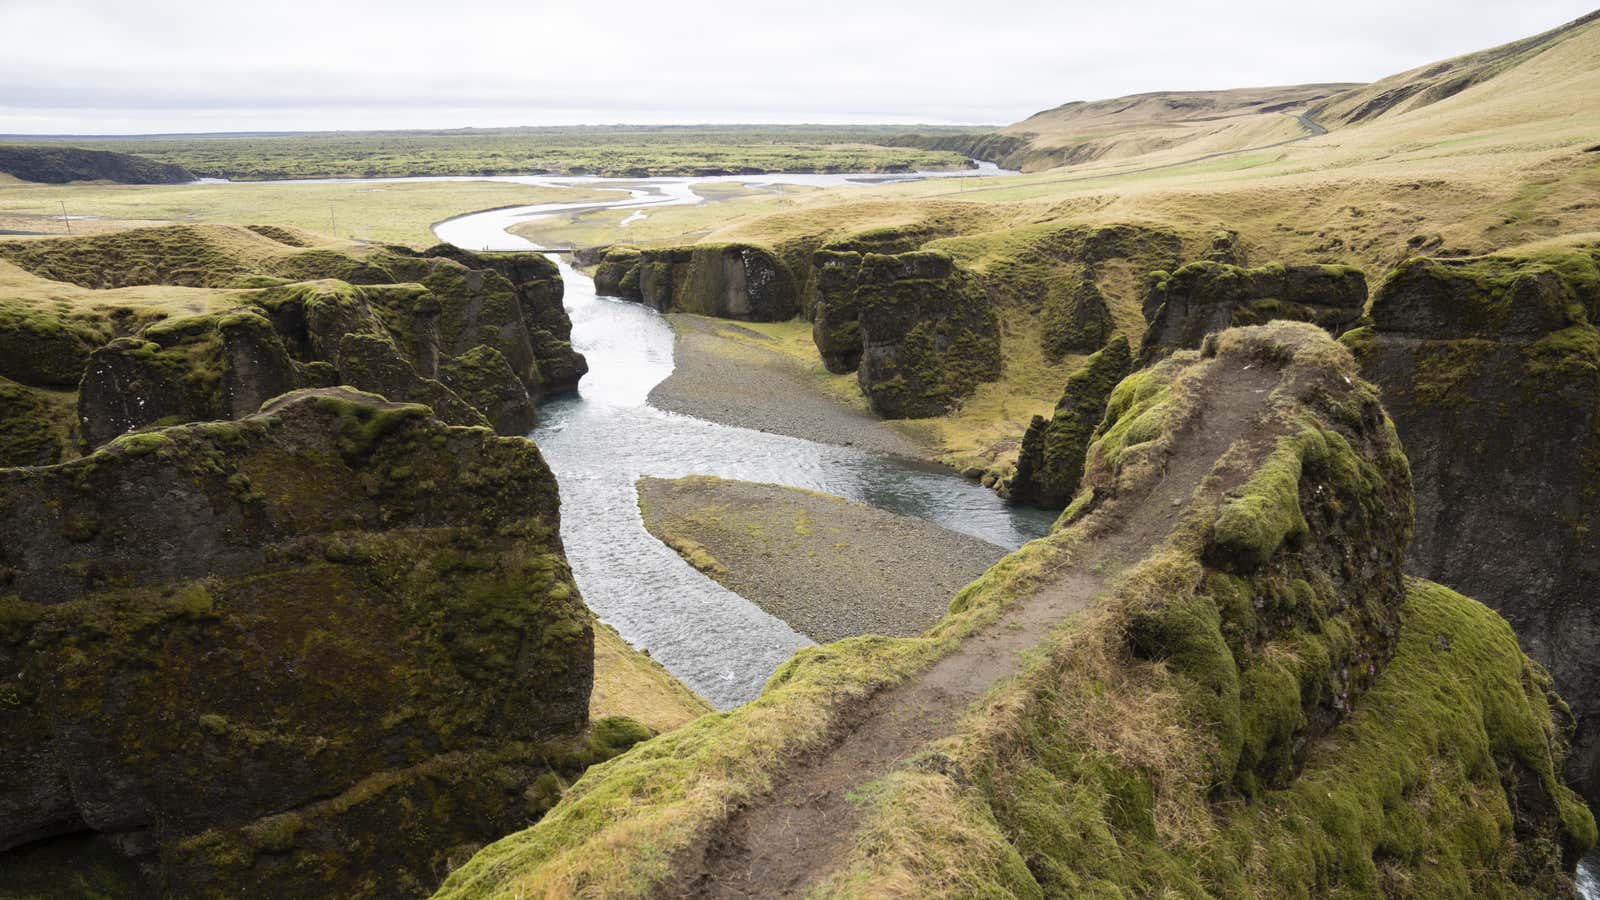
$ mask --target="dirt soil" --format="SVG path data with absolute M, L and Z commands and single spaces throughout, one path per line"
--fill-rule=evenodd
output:
M 1145 557 L 1172 531 L 1220 457 L 1241 437 L 1250 437 L 1251 455 L 1264 454 L 1271 443 L 1254 433 L 1279 375 L 1268 369 L 1219 369 L 1209 377 L 1196 415 L 1178 441 L 1161 477 L 1141 497 L 1122 500 L 1120 518 L 1085 542 L 1072 567 L 911 681 L 883 691 L 862 705 L 829 744 L 792 764 L 766 798 L 734 813 L 715 836 L 676 867 L 682 875 L 660 895 L 726 898 L 799 896 L 843 864 L 860 822 L 851 792 L 893 771 L 927 743 L 952 734 L 965 710 L 997 683 L 1022 671 L 1023 652 L 1035 646 L 1053 626 L 1088 606 L 1106 587 L 1111 574 Z M 1228 485 L 1212 482 L 1202 502 L 1217 503 Z

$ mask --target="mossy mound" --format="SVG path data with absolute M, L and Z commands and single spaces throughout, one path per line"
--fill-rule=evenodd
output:
M 614 246 L 605 249 L 596 264 L 594 278 L 596 293 L 602 296 L 614 296 L 629 300 L 642 301 L 643 297 L 640 285 L 640 266 L 642 254 L 639 250 L 630 247 Z
M 1034 417 L 1024 437 L 1012 477 L 1001 485 L 1001 493 L 1016 500 L 1046 507 L 1065 507 L 1077 492 L 1084 467 L 1086 452 L 1105 412 L 1111 393 L 1129 372 L 1132 360 L 1126 339 L 1118 337 L 1094 354 L 1071 376 L 1051 418 Z
M 1578 728 L 1570 771 L 1591 804 L 1600 803 L 1600 664 L 1594 651 L 1600 632 L 1594 584 L 1600 584 L 1600 328 L 1600 249 L 1579 247 L 1535 255 L 1409 261 L 1385 280 L 1372 304 L 1371 321 L 1345 337 L 1361 361 L 1363 374 L 1380 385 L 1417 473 L 1418 534 L 1409 554 L 1412 571 L 1466 591 L 1510 619 L 1531 656 L 1548 666 L 1577 715 Z
M 1197 349 L 1206 335 L 1231 327 L 1253 325 L 1275 320 L 1312 322 L 1337 335 L 1350 328 L 1361 315 L 1368 295 L 1365 277 L 1357 268 L 1330 265 L 1284 266 L 1275 264 L 1251 269 L 1215 262 L 1195 262 L 1171 272 L 1153 271 L 1142 309 L 1148 324 L 1140 349 L 1140 359 L 1147 362 L 1178 349 Z
M 181 184 L 194 181 L 196 177 L 182 166 L 160 162 L 125 153 L 60 146 L 20 146 L 0 146 L 0 172 L 28 182 L 62 184 L 78 181 L 109 181 L 126 184 Z
M 535 405 L 522 382 L 518 379 L 503 354 L 491 347 L 481 345 L 466 353 L 446 361 L 441 365 L 440 378 L 443 384 L 475 408 L 482 411 L 497 432 L 503 434 L 527 434 L 535 424 Z
M 946 735 L 882 778 L 853 788 L 859 817 L 848 852 L 816 893 L 846 896 L 1372 896 L 1551 896 L 1570 888 L 1570 867 L 1595 838 L 1593 817 L 1562 784 L 1565 714 L 1541 670 L 1522 655 L 1508 626 L 1484 608 L 1436 586 L 1404 580 L 1400 569 L 1411 527 L 1410 476 L 1394 430 L 1348 354 L 1312 326 L 1284 324 L 1225 332 L 1204 355 L 1184 351 L 1123 382 L 1093 450 L 1081 499 L 1056 533 L 1011 555 L 953 600 L 950 615 L 919 639 L 858 638 L 804 651 L 776 673 L 756 702 L 645 743 L 590 773 L 538 826 L 490 845 L 448 879 L 438 897 L 641 895 L 691 882 L 698 865 L 735 809 L 759 800 L 792 761 L 827 751 L 832 735 L 861 725 L 851 717 L 871 694 L 915 676 L 1011 606 L 1051 590 L 1064 569 L 1096 543 L 1144 533 L 1149 541 L 1090 610 L 1057 624 L 1015 679 L 1000 684 Z M 1197 431 L 1223 420 L 1229 391 L 1256 385 L 1272 385 L 1264 417 L 1240 432 L 1206 438 L 1227 447 L 1186 507 L 1168 509 L 1158 484 Z M 1148 532 L 1126 521 L 1168 523 Z M 1141 508 L 1153 490 L 1161 508 Z
M 1090 353 L 1103 346 L 1113 333 L 1114 325 L 1109 307 L 1101 290 L 1092 278 L 1086 276 L 1075 289 L 1069 292 L 1056 292 L 1047 299 L 1042 315 L 1043 341 L 1046 353 L 1056 358 L 1069 354 Z
M 440 424 L 426 408 L 336 388 L 290 393 L 251 417 L 129 435 L 80 460 L 47 468 L 0 470 L 0 747 L 0 848 L 71 839 L 85 855 L 133 859 L 146 889 L 168 896 L 394 896 L 424 891 L 469 848 L 533 820 L 585 766 L 648 734 L 636 726 L 601 722 L 585 733 L 593 659 L 590 620 L 560 550 L 556 483 L 531 442 Z M 47 864 L 64 885 L 76 863 L 30 851 L 0 853 L 0 869 Z
M 959 267 L 950 256 L 939 252 L 919 251 L 897 255 L 869 254 L 863 257 L 855 293 L 862 347 L 858 381 L 874 412 L 885 418 L 918 418 L 946 414 L 982 382 L 998 380 L 1002 366 L 997 316 L 977 277 Z

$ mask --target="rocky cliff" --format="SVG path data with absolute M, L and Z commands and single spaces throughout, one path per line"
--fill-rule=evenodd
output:
M 556 485 L 533 443 L 443 424 L 426 409 L 336 387 L 294 392 L 239 420 L 194 424 L 122 437 L 80 460 L 44 468 L 0 470 L 0 812 L 0 865 L 7 887 L 44 896 L 401 896 L 424 893 L 473 846 L 533 821 L 584 766 L 649 733 L 625 720 L 586 725 L 593 663 L 590 620 L 561 553 Z
M 1205 335 L 1231 327 L 1259 324 L 1272 320 L 1310 321 L 1337 335 L 1351 326 L 1361 315 L 1367 299 L 1365 275 L 1352 267 L 1324 265 L 1302 266 L 1270 265 L 1252 269 L 1219 262 L 1201 262 L 1188 264 L 1171 273 L 1157 271 L 1150 275 L 1150 286 L 1143 303 L 1143 313 L 1148 325 L 1140 346 L 1140 359 L 1147 362 L 1173 350 L 1198 348 Z
M 1363 374 L 1380 385 L 1417 475 L 1417 531 L 1410 555 L 1411 570 L 1474 595 L 1509 619 L 1529 653 L 1549 667 L 1580 723 L 1570 773 L 1593 805 L 1600 802 L 1600 638 L 1600 356 L 1600 250 L 1578 247 L 1535 255 L 1413 261 L 1399 268 L 1382 284 L 1371 306 L 1371 324 L 1346 336 L 1361 361 Z
M 661 312 L 678 312 L 754 321 L 784 321 L 800 313 L 800 290 L 789 268 L 764 248 L 748 244 L 699 244 L 675 248 L 638 250 L 622 247 L 610 248 L 600 260 L 595 278 L 598 293 L 642 302 Z
M 1126 338 L 1117 337 L 1093 355 L 1071 376 L 1051 418 L 1034 416 L 1022 441 L 1013 476 L 998 487 L 1001 493 L 1016 500 L 1046 507 L 1065 507 L 1077 492 L 1083 471 L 1086 453 L 1098 426 L 1107 412 L 1107 404 L 1114 389 L 1129 372 L 1132 360 Z
M 144 426 L 247 416 L 269 398 L 295 388 L 349 384 L 394 400 L 424 403 L 451 424 L 489 424 L 507 435 L 527 432 L 540 396 L 574 389 L 587 364 L 569 343 L 571 324 L 562 306 L 562 284 L 554 265 L 536 254 L 477 255 L 442 246 L 426 251 L 341 244 L 279 229 L 241 229 L 218 226 L 171 226 L 83 238 L 0 243 L 0 255 L 34 277 L 36 294 L 81 287 L 70 303 L 0 299 L 0 347 L 14 350 L 0 365 L 0 375 L 31 389 L 78 389 L 79 433 L 85 449 Z
M 1053 535 L 1015 552 L 954 599 L 949 615 L 921 638 L 856 638 L 800 652 L 750 705 L 643 744 L 589 776 L 534 828 L 489 846 L 445 883 L 440 898 L 809 891 L 832 896 L 1285 896 L 1312 890 L 1333 895 L 1556 896 L 1570 891 L 1573 864 L 1595 841 L 1594 817 L 1562 782 L 1571 720 L 1544 670 L 1523 655 L 1507 623 L 1479 603 L 1402 573 L 1412 522 L 1411 476 L 1395 430 L 1349 355 L 1320 330 L 1300 323 L 1226 331 L 1200 352 L 1182 351 L 1122 381 L 1087 456 L 1084 486 Z

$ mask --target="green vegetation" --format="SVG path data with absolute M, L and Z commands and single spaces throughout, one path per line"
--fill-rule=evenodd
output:
M 1084 468 L 1086 452 L 1105 413 L 1111 394 L 1129 373 L 1132 359 L 1126 338 L 1118 337 L 1094 354 L 1071 376 L 1051 418 L 1035 417 L 1023 439 L 1014 473 L 1004 489 L 1013 499 L 1051 507 L 1065 506 L 1077 492 Z
M 763 172 L 889 172 L 965 167 L 966 157 L 953 152 L 873 146 L 904 128 L 884 126 L 729 126 L 595 126 L 427 131 L 297 133 L 273 135 L 201 135 L 106 138 L 75 142 L 98 149 L 132 153 L 154 161 L 180 165 L 200 176 L 248 180 L 303 178 L 552 174 L 626 176 L 733 174 Z
M 1293 438 L 1303 534 L 1238 572 L 1215 568 L 1213 533 L 1225 484 L 1247 484 L 1244 497 L 1281 493 L 1284 454 L 1238 444 L 1225 455 L 1168 540 L 1119 577 L 1091 611 L 1062 623 L 1041 645 L 1021 676 L 998 687 L 969 713 L 958 730 L 885 778 L 856 790 L 863 818 L 852 854 L 819 893 L 848 896 L 1091 896 L 1164 895 L 1277 897 L 1312 890 L 1332 895 L 1547 896 L 1564 885 L 1563 867 L 1595 841 L 1594 819 L 1562 782 L 1564 708 L 1498 615 L 1435 585 L 1402 582 L 1401 565 L 1411 525 L 1409 476 L 1394 433 L 1348 355 L 1317 328 L 1286 324 L 1225 333 L 1204 356 L 1180 353 L 1119 387 L 1119 413 L 1094 451 L 1090 484 L 1105 486 L 1096 509 L 1007 558 L 954 600 L 948 617 L 919 639 L 857 638 L 803 651 L 775 674 L 759 699 L 733 713 L 704 719 L 593 769 L 539 825 L 489 846 L 446 882 L 438 897 L 645 895 L 683 874 L 675 867 L 735 809 L 766 792 L 786 763 L 816 749 L 868 692 L 913 676 L 1006 608 L 1041 591 L 1123 507 L 1130 515 L 1204 395 L 1246 364 L 1280 372 L 1270 408 L 1283 434 L 1315 422 L 1320 452 L 1303 454 Z M 1355 570 L 1342 564 L 1353 546 L 1371 563 Z M 1252 505 L 1234 503 L 1219 513 L 1236 522 Z M 1154 416 L 1135 436 L 1114 427 Z
M 710 705 L 646 654 L 634 649 L 611 627 L 601 622 L 595 622 L 594 683 L 590 698 L 590 719 L 620 716 L 639 722 L 658 734 L 668 732 L 714 710 Z

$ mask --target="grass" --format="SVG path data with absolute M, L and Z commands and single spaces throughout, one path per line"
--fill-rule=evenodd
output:
M 179 164 L 198 175 L 243 180 L 298 178 L 469 175 L 550 173 L 622 176 L 716 174 L 760 171 L 875 172 L 964 167 L 967 160 L 958 154 L 874 144 L 904 129 L 897 126 L 637 126 L 474 129 L 455 131 L 318 132 L 271 135 L 197 135 L 59 140 L 69 143 L 136 154 L 156 161 Z
M 590 700 L 590 720 L 619 716 L 635 720 L 658 734 L 671 731 L 713 711 L 711 706 L 647 655 L 633 648 L 612 627 L 597 621 L 594 626 L 594 685 Z
M 158 186 L 84 184 L 64 185 L 0 185 L 0 228 L 55 234 L 65 231 L 60 216 L 63 203 L 70 214 L 101 217 L 119 223 L 206 222 L 240 225 L 266 223 L 359 240 L 391 242 L 423 247 L 438 243 L 429 228 L 433 223 L 467 212 L 500 206 L 616 199 L 617 193 L 578 188 L 549 188 L 481 181 L 477 182 L 424 182 L 380 184 L 205 184 Z M 75 231 L 100 230 L 108 223 L 75 221 L 69 224 Z

